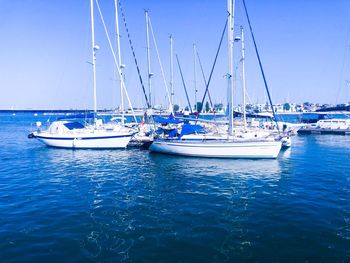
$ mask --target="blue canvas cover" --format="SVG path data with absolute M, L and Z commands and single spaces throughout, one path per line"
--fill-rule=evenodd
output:
M 155 122 L 163 124 L 177 124 L 182 123 L 182 121 L 178 119 L 174 119 L 176 118 L 171 114 L 168 118 L 164 118 L 160 116 L 157 115 L 153 116 Z
M 83 129 L 84 127 L 85 126 L 78 122 L 68 122 L 70 123 L 66 123 L 63 125 L 69 129 L 69 130 L 78 129 Z
M 192 134 L 199 131 L 203 131 L 204 129 L 204 127 L 199 125 L 184 124 L 182 127 L 181 133 L 179 137 L 181 138 L 184 135 Z
M 174 138 L 177 134 L 177 130 L 175 129 L 173 130 L 169 133 L 169 137 L 172 138 Z

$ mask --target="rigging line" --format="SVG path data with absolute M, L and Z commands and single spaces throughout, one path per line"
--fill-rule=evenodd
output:
M 125 94 L 129 103 L 129 107 L 130 107 L 133 114 L 134 119 L 137 124 L 137 119 L 132 105 L 129 97 L 128 92 L 125 86 L 122 73 L 121 73 L 119 61 L 117 59 L 114 51 L 113 48 L 108 32 L 103 16 L 102 12 L 99 5 L 98 0 L 95 0 L 100 16 L 104 29 L 109 45 L 113 56 L 114 62 L 119 74 L 121 80 L 121 85 L 125 92 Z
M 191 114 L 193 113 L 191 105 L 188 94 L 187 90 L 183 76 L 181 68 L 178 57 L 178 56 L 176 53 L 176 58 L 180 73 L 182 81 L 186 95 L 187 100 L 190 110 Z
M 205 86 L 207 85 L 207 84 L 204 72 L 201 61 L 199 55 L 198 51 L 196 51 L 197 55 L 201 70 Z M 208 97 L 210 102 L 211 108 L 212 108 L 214 112 L 212 113 L 214 113 L 213 119 L 215 122 L 216 118 L 216 114 L 215 107 L 214 108 L 213 104 L 209 90 L 208 91 Z M 202 107 L 203 109 L 203 104 Z
M 280 136 L 280 130 L 278 125 L 275 111 L 273 105 L 267 82 L 262 65 L 262 63 L 260 57 L 255 39 L 249 17 L 246 5 L 245 0 L 242 0 L 243 2 L 244 7 L 250 31 L 254 45 L 260 68 L 262 74 L 265 87 L 268 97 L 269 101 L 272 111 L 275 123 L 276 123 L 277 129 Z
M 217 50 L 213 65 L 210 73 L 208 82 L 206 86 L 205 92 L 201 104 L 202 102 L 202 111 L 203 109 L 203 105 L 206 95 L 209 90 L 209 87 L 213 72 L 215 67 L 219 52 L 220 51 L 223 39 L 227 26 L 228 22 L 228 19 L 226 19 L 225 25 L 222 33 L 218 49 Z M 199 114 L 198 115 L 199 117 Z
M 160 67 L 163 79 L 164 85 L 166 90 L 166 94 L 168 99 L 170 111 L 174 114 L 170 96 L 169 95 L 169 91 L 167 85 L 167 81 L 166 81 L 164 72 L 160 57 L 156 40 L 154 34 L 153 27 L 152 25 L 150 16 L 148 16 L 148 20 L 151 31 L 151 33 L 155 47 L 157 55 L 158 60 Z
M 246 95 L 248 99 L 249 103 L 249 104 L 253 104 L 252 99 L 250 97 L 248 91 L 247 93 L 247 88 L 246 91 Z
M 350 25 L 348 25 L 346 39 L 346 44 L 345 42 L 346 48 L 344 52 L 342 64 L 340 73 L 339 82 L 339 86 L 336 94 L 336 98 L 335 102 L 337 105 L 339 97 L 341 89 L 343 88 L 343 84 L 344 70 L 345 69 L 348 55 L 349 48 L 350 48 L 349 44 L 350 26 Z M 345 86 L 348 86 L 348 80 L 345 80 Z
M 147 106 L 147 108 L 151 108 L 146 92 L 143 82 L 142 78 L 136 57 L 136 56 L 133 45 L 131 39 L 129 31 L 127 25 L 126 19 L 124 13 L 124 11 L 120 0 L 119 2 L 119 6 L 122 16 L 127 35 L 131 49 L 136 67 L 139 78 L 140 83 L 143 91 Z
M 200 67 L 201 71 L 205 86 L 207 86 L 207 84 L 203 68 L 199 54 L 197 50 L 196 49 L 196 53 Z M 211 107 L 214 110 L 214 114 L 213 119 L 215 122 L 216 116 L 216 112 L 214 108 L 210 93 L 209 89 L 208 91 L 208 96 Z M 202 108 L 203 110 L 203 106 L 202 104 Z M 197 111 L 198 113 L 198 110 Z
M 201 71 L 203 79 L 205 86 L 207 86 L 207 84 L 203 68 L 200 57 L 199 58 L 199 54 L 197 50 L 196 52 L 197 56 Z M 210 104 L 213 109 L 213 105 L 209 89 L 208 91 L 208 96 L 210 103 Z

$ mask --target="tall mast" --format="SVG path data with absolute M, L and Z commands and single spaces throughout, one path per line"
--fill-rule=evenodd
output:
M 96 89 L 96 51 L 98 48 L 98 46 L 95 46 L 94 27 L 94 7 L 93 0 L 90 0 L 91 19 L 91 27 L 92 45 L 92 57 L 93 75 L 93 87 L 94 105 L 94 123 L 96 123 L 97 113 L 97 108 Z
M 228 56 L 229 72 L 228 76 L 229 96 L 229 134 L 233 136 L 233 120 L 234 116 L 233 112 L 233 108 L 234 82 L 234 53 L 233 55 L 234 49 L 234 12 L 235 0 L 228 0 L 228 14 L 229 12 L 228 21 Z
M 244 128 L 245 130 L 247 125 L 246 118 L 246 87 L 245 68 L 245 49 L 244 34 L 244 30 L 242 25 L 241 27 L 241 47 L 242 65 L 242 79 L 243 97 L 243 116 Z
M 115 14 L 116 32 L 116 36 L 117 46 L 119 66 L 120 70 L 119 69 L 118 74 L 120 78 L 120 85 L 121 83 L 120 90 L 121 102 L 122 120 L 122 124 L 124 124 L 124 114 L 125 116 L 124 107 L 124 101 L 123 84 L 122 82 L 124 81 L 123 76 L 122 69 L 123 71 L 123 65 L 121 59 L 120 37 L 119 25 L 118 6 L 118 0 L 116 0 L 114 1 L 115 5 Z
M 197 77 L 196 64 L 196 46 L 197 45 L 193 44 L 193 51 L 194 67 L 194 104 L 196 108 L 197 108 L 197 82 L 196 75 Z M 199 111 L 196 109 L 197 113 Z
M 173 39 L 171 34 L 170 36 L 170 79 L 171 95 L 171 104 L 173 107 L 174 103 L 174 91 L 173 68 Z
M 145 10 L 146 28 L 146 35 L 147 49 L 147 53 L 148 71 L 148 79 L 149 97 L 149 101 L 151 108 L 152 106 L 152 99 L 151 78 L 153 74 L 151 72 L 150 52 L 149 29 L 149 23 L 148 10 Z

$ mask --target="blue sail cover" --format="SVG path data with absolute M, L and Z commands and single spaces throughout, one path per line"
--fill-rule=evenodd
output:
M 182 127 L 181 133 L 179 137 L 181 138 L 184 135 L 192 134 L 196 132 L 204 130 L 204 127 L 199 125 L 184 124 Z
M 158 123 L 166 125 L 167 124 L 178 124 L 184 122 L 178 119 L 174 119 L 176 118 L 171 114 L 168 118 L 164 118 L 158 115 L 153 116 L 154 121 Z
M 69 130 L 78 129 L 83 129 L 84 127 L 85 126 L 78 122 L 69 122 L 71 123 L 66 123 L 63 125 L 69 129 Z

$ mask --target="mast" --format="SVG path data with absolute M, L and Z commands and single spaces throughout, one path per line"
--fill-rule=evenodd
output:
M 241 27 L 241 47 L 242 65 L 242 79 L 243 97 L 243 116 L 244 128 L 245 130 L 247 126 L 246 117 L 246 87 L 245 68 L 245 49 L 244 34 L 244 30 L 242 25 Z
M 229 71 L 228 75 L 229 99 L 229 135 L 233 135 L 233 120 L 234 116 L 233 111 L 233 106 L 234 84 L 234 53 L 233 55 L 234 49 L 234 12 L 235 0 L 228 0 L 228 14 L 229 12 L 228 21 L 228 57 Z
M 273 106 L 272 99 L 270 93 L 265 75 L 260 57 L 255 39 L 251 24 L 246 5 L 245 0 L 243 0 L 243 4 L 247 19 L 249 27 L 253 42 L 259 65 L 262 75 L 264 82 L 265 87 L 268 98 L 270 104 L 274 119 L 275 124 L 276 122 L 276 127 L 278 131 L 278 132 L 280 136 L 280 131 L 277 120 L 275 111 Z
M 170 79 L 171 95 L 171 104 L 173 108 L 174 102 L 174 91 L 173 68 L 173 39 L 171 34 L 170 37 Z
M 118 56 L 119 66 L 120 70 L 118 72 L 120 79 L 121 85 L 120 90 L 121 102 L 122 120 L 122 124 L 124 124 L 124 117 L 125 113 L 124 108 L 124 97 L 122 83 L 124 80 L 122 71 L 124 67 L 121 60 L 121 56 L 120 39 L 119 23 L 118 8 L 118 1 L 116 0 L 114 0 L 115 8 L 115 14 L 116 32 L 116 36 L 117 46 Z
M 149 97 L 149 101 L 151 108 L 152 106 L 152 99 L 151 78 L 153 74 L 151 72 L 150 52 L 149 29 L 149 23 L 148 10 L 145 10 L 146 28 L 146 34 L 147 50 L 147 54 L 148 72 L 148 79 Z
M 193 51 L 194 67 L 194 107 L 197 108 L 197 80 L 196 78 L 197 74 L 196 67 L 196 53 L 197 53 L 196 49 L 196 45 L 194 44 L 193 44 Z M 196 109 L 197 113 L 199 111 Z M 203 104 L 202 107 L 203 109 Z
M 97 107 L 96 88 L 96 51 L 100 48 L 96 45 L 95 45 L 94 26 L 94 7 L 93 0 L 90 0 L 91 19 L 91 28 L 92 46 L 92 57 L 93 75 L 93 87 L 94 105 L 94 124 L 96 124 L 97 114 Z

